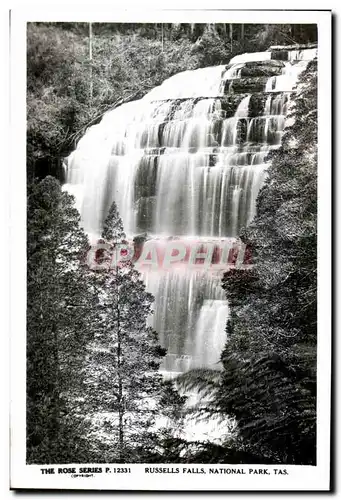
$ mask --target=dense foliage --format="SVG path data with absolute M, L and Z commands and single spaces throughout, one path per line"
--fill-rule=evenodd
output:
M 263 50 L 274 44 L 316 41 L 316 31 L 314 26 L 284 25 L 134 24 L 37 23 L 28 25 L 27 94 L 28 231 L 27 254 L 27 459 L 29 463 L 54 463 L 121 461 L 173 463 L 182 461 L 224 463 L 256 462 L 315 464 L 316 320 L 316 144 L 317 140 L 316 67 L 314 61 L 301 76 L 292 111 L 294 124 L 286 130 L 282 146 L 273 156 L 268 178 L 257 200 L 258 215 L 241 236 L 251 249 L 255 264 L 252 270 L 228 272 L 223 281 L 231 311 L 227 327 L 227 341 L 222 355 L 223 371 L 211 373 L 201 370 L 182 378 L 187 388 L 199 387 L 212 395 L 208 414 L 217 413 L 230 425 L 232 417 L 238 424 L 238 437 L 229 438 L 223 446 L 207 443 L 188 443 L 165 427 L 155 431 L 156 416 L 168 419 L 172 428 L 182 428 L 184 402 L 170 382 L 164 384 L 158 371 L 164 351 L 158 344 L 157 335 L 147 324 L 153 298 L 130 263 L 107 270 L 91 271 L 84 263 L 89 243 L 79 224 L 81 219 L 73 204 L 73 197 L 64 192 L 55 177 L 63 180 L 62 162 L 89 125 L 95 123 L 107 109 L 141 96 L 170 76 L 181 71 L 216 64 L 227 64 L 230 58 L 245 51 Z M 126 236 L 116 206 L 112 204 L 102 237 L 110 243 L 108 251 L 98 255 L 98 262 L 106 264 Z
M 225 274 L 224 285 L 232 311 L 227 326 L 228 338 L 222 356 L 224 371 L 216 400 L 220 410 L 237 419 L 241 437 L 253 451 L 266 457 L 269 462 L 308 464 L 315 463 L 316 430 L 316 344 L 317 340 L 316 321 L 316 279 L 317 243 L 316 239 L 317 209 L 317 83 L 316 62 L 312 62 L 300 78 L 292 112 L 294 124 L 286 129 L 282 147 L 274 153 L 267 180 L 257 200 L 258 215 L 241 236 L 253 250 L 254 266 L 251 271 L 236 271 Z
M 84 134 L 87 126 L 96 122 L 106 110 L 132 99 L 141 97 L 155 86 L 174 74 L 183 71 L 211 65 L 227 64 L 234 55 L 249 51 L 266 50 L 270 45 L 313 42 L 317 40 L 316 25 L 206 24 L 147 24 L 93 23 L 90 30 L 90 23 L 29 23 L 27 31 L 27 163 L 29 180 L 51 174 L 63 180 L 62 160 L 74 149 L 76 141 Z
M 93 267 L 88 239 L 79 225 L 80 217 L 74 206 L 74 198 L 62 190 L 59 181 L 49 175 L 41 181 L 30 185 L 28 195 L 27 294 L 27 462 L 32 463 L 155 462 L 179 459 L 180 443 L 174 436 L 174 429 L 180 432 L 185 399 L 178 394 L 171 382 L 163 382 L 159 369 L 161 361 L 166 352 L 159 344 L 157 334 L 147 323 L 153 300 L 152 295 L 146 292 L 144 283 L 130 261 L 112 266 L 115 251 L 125 238 L 122 223 L 114 202 L 104 223 L 103 237 L 107 242 L 107 251 L 97 254 Z M 162 426 L 156 430 L 156 417 L 162 420 Z
M 102 237 L 107 243 L 105 254 L 100 256 L 101 268 L 96 277 L 98 287 L 100 318 L 93 341 L 87 346 L 88 352 L 86 367 L 86 397 L 88 409 L 87 416 L 92 415 L 93 439 L 89 439 L 89 448 L 93 447 L 99 461 L 114 462 L 138 462 L 142 449 L 146 460 L 147 450 L 155 447 L 153 428 L 155 424 L 155 416 L 160 413 L 158 408 L 162 395 L 162 377 L 159 371 L 161 361 L 166 352 L 158 343 L 158 334 L 146 323 L 152 311 L 153 296 L 146 289 L 139 273 L 134 267 L 131 261 L 119 261 L 117 254 L 124 239 L 123 225 L 114 201 L 105 222 Z M 103 428 L 107 439 L 103 439 Z
M 29 186 L 28 198 L 27 288 L 27 458 L 30 463 L 50 463 L 58 459 L 60 463 L 66 462 L 75 457 L 82 460 L 84 450 L 85 424 L 79 413 L 78 404 L 70 404 L 82 390 L 83 379 L 81 373 L 84 360 L 84 347 L 91 339 L 94 331 L 97 299 L 94 293 L 88 268 L 81 263 L 88 246 L 87 238 L 79 226 L 80 217 L 73 205 L 73 197 L 61 190 L 59 183 L 55 178 L 48 176 L 42 181 Z

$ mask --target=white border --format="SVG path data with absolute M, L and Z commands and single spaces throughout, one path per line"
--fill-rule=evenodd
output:
M 37 7 L 23 8 L 11 12 L 11 134 L 10 138 L 11 158 L 10 164 L 11 228 L 11 261 L 10 265 L 11 279 L 11 434 L 11 487 L 16 488 L 123 489 L 196 490 L 305 490 L 329 490 L 330 418 L 331 292 L 331 261 L 328 252 L 331 235 L 331 214 L 330 210 L 331 186 L 331 16 L 329 11 L 172 11 L 137 9 L 131 10 L 95 9 L 84 8 L 62 9 Z M 132 476 L 108 476 L 100 475 L 90 480 L 79 480 L 59 475 L 51 476 L 40 475 L 40 466 L 25 466 L 25 442 L 26 384 L 25 371 L 26 361 L 25 344 L 26 320 L 26 161 L 26 23 L 31 21 L 157 22 L 162 22 L 297 23 L 317 23 L 319 32 L 319 64 L 318 68 L 319 88 L 318 102 L 319 108 L 319 160 L 318 169 L 319 179 L 318 194 L 319 198 L 318 241 L 319 263 L 318 272 L 318 407 L 317 466 L 282 466 L 289 471 L 289 476 L 246 476 L 220 476 L 173 474 L 146 475 L 143 471 L 144 465 L 131 464 Z

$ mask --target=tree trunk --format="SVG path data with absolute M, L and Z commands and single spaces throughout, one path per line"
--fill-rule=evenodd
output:
M 89 77 L 89 93 L 90 103 L 90 107 L 92 107 L 93 93 L 93 87 L 92 68 L 92 24 L 90 21 L 89 26 L 89 61 L 90 66 Z
M 125 463 L 123 450 L 124 444 L 124 421 L 123 423 L 124 411 L 123 389 L 122 372 L 121 370 L 122 366 L 122 343 L 120 325 L 120 308 L 119 299 L 117 299 L 117 345 L 117 358 L 118 380 L 118 413 L 119 421 L 118 438 L 119 458 L 118 463 Z M 119 272 L 117 264 L 116 266 L 116 273 Z M 117 290 L 117 298 L 119 293 Z
M 55 321 L 52 326 L 53 346 L 54 372 L 53 376 L 54 378 L 53 384 L 52 401 L 52 418 L 50 431 L 52 431 L 50 437 L 53 443 L 54 444 L 58 443 L 60 430 L 60 378 L 59 374 L 60 366 L 59 355 L 58 334 L 57 329 Z
M 123 451 L 124 437 L 124 426 L 123 419 L 124 413 L 123 390 L 122 378 L 121 367 L 121 338 L 118 330 L 118 348 L 117 352 L 118 364 L 118 402 L 119 424 L 119 463 L 124 463 Z

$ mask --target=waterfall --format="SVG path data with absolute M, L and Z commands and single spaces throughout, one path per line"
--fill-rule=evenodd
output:
M 142 233 L 151 241 L 162 242 L 174 238 L 191 238 L 196 243 L 214 239 L 221 241 L 229 237 L 237 237 L 242 227 L 250 223 L 255 214 L 257 195 L 264 181 L 268 165 L 267 154 L 280 146 L 293 87 L 310 59 L 316 56 L 316 49 L 273 52 L 269 51 L 238 55 L 226 66 L 209 67 L 176 74 L 151 91 L 142 99 L 128 103 L 106 113 L 100 123 L 89 128 L 67 161 L 67 183 L 65 188 L 75 195 L 84 228 L 90 235 L 99 236 L 104 219 L 113 200 L 117 203 L 127 233 L 131 238 Z M 204 269 L 193 269 L 184 265 L 169 269 L 145 270 L 143 274 L 147 287 L 155 297 L 154 314 L 151 321 L 168 353 L 162 368 L 168 372 L 182 372 L 194 367 L 208 366 L 219 369 L 219 357 L 225 341 L 225 326 L 229 308 L 221 284 L 221 272 Z

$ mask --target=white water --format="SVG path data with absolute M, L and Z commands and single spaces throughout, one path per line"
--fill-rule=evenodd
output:
M 90 128 L 68 160 L 66 189 L 75 194 L 85 230 L 94 235 L 99 235 L 103 220 L 113 200 L 117 202 L 126 232 L 130 237 L 143 232 L 160 239 L 175 236 L 192 237 L 196 242 L 210 237 L 221 238 L 237 236 L 241 228 L 250 223 L 255 214 L 257 194 L 263 183 L 268 165 L 266 158 L 269 151 L 280 146 L 291 91 L 299 75 L 315 51 L 289 52 L 288 62 L 272 64 L 272 75 L 264 83 L 262 90 L 230 93 L 231 81 L 243 83 L 245 71 L 263 64 L 259 74 L 264 79 L 264 64 L 271 65 L 271 52 L 244 54 L 233 58 L 228 66 L 218 66 L 183 72 L 171 77 L 140 100 L 131 102 L 105 114 L 101 122 Z M 170 270 L 148 271 L 145 275 L 147 287 L 155 296 L 155 309 L 153 325 L 160 335 L 160 341 L 168 350 L 163 369 L 169 372 L 183 372 L 192 367 L 208 366 L 219 369 L 219 357 L 225 341 L 225 327 L 228 309 L 221 283 L 221 274 L 183 268 Z

